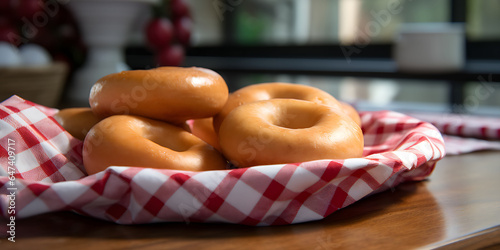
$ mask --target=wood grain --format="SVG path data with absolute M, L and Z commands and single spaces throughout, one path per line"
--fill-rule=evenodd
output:
M 0 243 L 3 249 L 15 248 L 24 249 L 190 249 L 253 249 L 257 248 L 270 249 L 382 249 L 435 248 L 454 249 L 499 246 L 500 206 L 500 154 L 496 152 L 480 152 L 458 156 L 448 156 L 439 162 L 434 172 L 427 181 L 405 183 L 392 190 L 368 197 L 334 213 L 323 220 L 293 225 L 266 227 L 255 227 L 223 224 L 167 223 L 144 225 L 119 225 L 82 216 L 69 212 L 46 214 L 18 221 L 15 243 L 7 242 L 4 238 Z

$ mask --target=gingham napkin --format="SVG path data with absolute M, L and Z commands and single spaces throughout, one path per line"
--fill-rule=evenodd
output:
M 462 114 L 447 114 L 417 113 L 411 113 L 408 115 L 430 123 L 436 126 L 436 128 L 442 132 L 446 150 L 448 155 L 457 155 L 482 150 L 500 150 L 500 118 L 468 115 Z
M 82 143 L 71 136 L 58 125 L 52 117 L 56 110 L 45 108 L 17 97 L 13 97 L 0 104 L 0 162 L 1 166 L 0 187 L 0 207 L 2 216 L 7 218 L 9 202 L 13 189 L 15 197 L 15 217 L 22 218 L 54 211 L 71 210 L 81 214 L 125 224 L 184 221 L 189 222 L 219 222 L 252 225 L 271 225 L 290 224 L 318 220 L 369 195 L 389 189 L 405 181 L 424 179 L 431 173 L 437 161 L 444 157 L 444 144 L 440 133 L 433 125 L 399 113 L 387 111 L 361 113 L 365 142 L 364 157 L 342 160 L 322 160 L 291 164 L 261 166 L 239 169 L 199 172 L 148 169 L 135 167 L 113 167 L 94 175 L 86 176 L 83 169 L 81 155 Z M 15 174 L 9 175 L 9 151 L 15 150 Z M 15 140 L 14 148 L 7 148 L 9 140 Z

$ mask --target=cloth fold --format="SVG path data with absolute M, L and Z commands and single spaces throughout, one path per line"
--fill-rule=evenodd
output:
M 408 115 L 433 124 L 443 135 L 446 151 L 448 155 L 456 155 L 483 150 L 500 150 L 500 118 L 468 115 L 462 114 L 454 114 L 410 113 Z

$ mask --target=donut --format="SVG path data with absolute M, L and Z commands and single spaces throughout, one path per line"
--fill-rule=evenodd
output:
M 363 135 L 359 126 L 349 117 L 344 113 L 332 107 L 307 101 L 291 99 L 273 99 L 255 102 L 242 105 L 231 111 L 221 124 L 218 136 L 223 155 L 234 165 L 239 168 L 261 165 L 293 163 L 323 159 L 341 159 L 361 157 L 363 152 Z
M 86 107 L 82 107 L 80 108 L 68 108 L 59 110 L 54 116 L 54 119 L 70 134 L 74 137 L 82 141 L 86 138 L 85 137 L 92 127 L 101 120 L 94 114 L 90 108 Z
M 343 111 L 352 119 L 360 126 L 361 126 L 361 119 L 357 110 L 351 105 L 345 102 L 340 101 L 340 102 L 342 106 Z
M 214 118 L 210 117 L 208 118 L 196 119 L 191 121 L 190 128 L 191 133 L 198 137 L 207 143 L 215 148 L 220 151 L 220 146 L 218 140 L 218 138 L 214 130 L 213 125 L 213 119 Z
M 189 68 L 175 67 L 160 67 L 155 69 L 143 70 L 131 70 L 107 75 L 98 80 L 92 87 L 89 98 L 90 107 L 97 116 L 103 118 L 113 115 L 137 115 L 178 124 L 190 119 L 210 117 L 221 111 L 228 97 L 228 88 L 223 78 L 215 72 L 209 69 L 193 67 Z
M 115 115 L 104 119 L 95 125 L 89 132 L 84 142 L 83 149 L 83 161 L 85 169 L 89 175 L 105 170 L 108 166 L 129 166 L 149 168 L 195 171 L 214 170 L 221 170 L 226 168 L 226 161 L 222 155 L 211 146 L 192 134 L 181 128 L 168 123 L 139 116 L 125 115 Z
M 230 94 L 228 99 L 225 105 L 219 113 L 214 118 L 214 128 L 216 132 L 218 132 L 222 122 L 229 113 L 235 108 L 244 104 L 261 100 L 266 100 L 280 98 L 295 99 L 309 101 L 320 104 L 328 105 L 342 110 L 342 106 L 339 101 L 328 93 L 320 89 L 313 87 L 304 85 L 278 82 L 273 82 L 271 83 L 263 83 L 250 85 L 242 88 Z

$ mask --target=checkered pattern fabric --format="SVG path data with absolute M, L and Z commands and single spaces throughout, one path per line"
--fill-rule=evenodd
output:
M 410 113 L 411 116 L 431 123 L 437 127 L 442 133 L 452 135 L 464 137 L 472 137 L 486 139 L 491 139 L 500 140 L 500 118 L 494 117 L 488 117 L 476 116 L 461 114 L 440 114 L 418 113 Z
M 15 217 L 22 218 L 53 211 L 70 210 L 82 214 L 124 224 L 184 221 L 189 222 L 220 222 L 262 226 L 271 225 L 290 224 L 318 220 L 369 195 L 392 188 L 405 181 L 425 179 L 431 173 L 437 161 L 444 157 L 444 144 L 441 134 L 433 125 L 403 114 L 387 111 L 361 113 L 365 142 L 364 157 L 343 160 L 333 160 L 329 159 L 298 163 L 274 165 L 216 171 L 194 172 L 113 166 L 102 172 L 88 176 L 83 171 L 81 153 L 82 143 L 63 130 L 52 117 L 54 110 L 39 106 L 17 97 L 13 97 L 0 104 L 0 161 L 1 165 L 0 188 L 0 208 L 2 216 L 6 218 L 12 192 L 15 193 Z M 15 151 L 15 158 L 9 158 L 9 151 Z
M 430 123 L 434 125 L 442 132 L 447 154 L 450 155 L 457 155 L 482 150 L 500 150 L 500 122 L 500 118 L 492 117 L 476 116 L 461 114 L 443 114 L 415 113 L 410 113 L 408 115 Z
M 500 141 L 493 141 L 474 138 L 467 138 L 447 135 L 443 135 L 443 137 L 445 144 L 446 151 L 448 155 L 456 155 L 468 153 L 476 151 L 485 150 L 500 150 Z

